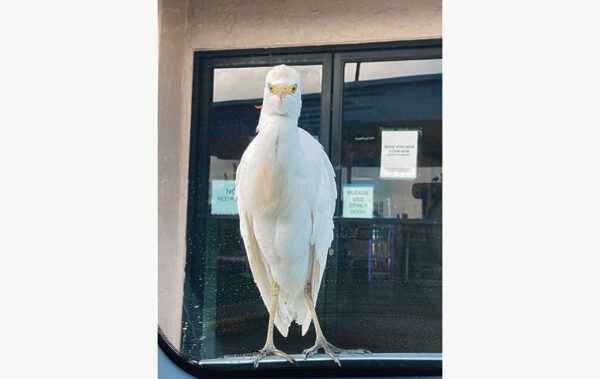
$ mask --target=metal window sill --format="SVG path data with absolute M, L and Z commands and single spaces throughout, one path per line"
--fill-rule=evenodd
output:
M 438 353 L 375 353 L 367 355 L 355 354 L 337 354 L 343 369 L 358 368 L 384 368 L 407 369 L 441 370 L 442 366 L 442 354 Z M 195 361 L 189 362 L 195 365 L 205 368 L 232 370 L 243 370 L 252 369 L 253 365 L 252 358 L 245 356 L 229 356 L 226 357 L 203 360 L 199 362 Z M 330 357 L 324 354 L 318 354 L 305 360 L 302 354 L 291 354 L 297 363 L 297 368 L 338 368 Z M 277 368 L 277 369 L 294 367 L 283 358 L 275 356 L 269 356 L 261 359 L 259 367 L 262 369 Z

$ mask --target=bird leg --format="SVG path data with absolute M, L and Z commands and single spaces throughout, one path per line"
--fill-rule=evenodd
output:
M 312 296 L 312 291 L 310 283 L 307 283 L 305 287 L 305 291 L 304 295 L 308 304 L 315 327 L 316 335 L 316 342 L 312 347 L 303 351 L 305 359 L 317 353 L 320 348 L 323 348 L 324 352 L 331 357 L 340 368 L 341 364 L 335 353 L 364 354 L 370 354 L 370 351 L 363 349 L 344 349 L 337 347 L 326 340 L 322 332 L 316 313 Z
M 294 364 L 296 363 L 294 359 L 289 355 L 275 348 L 273 341 L 274 319 L 279 291 L 279 285 L 272 279 L 271 286 L 271 302 L 269 310 L 269 319 L 267 337 L 264 347 L 255 354 L 253 356 L 254 366 L 255 370 L 258 366 L 261 359 L 268 355 L 274 355 L 279 356 L 284 358 L 291 363 Z

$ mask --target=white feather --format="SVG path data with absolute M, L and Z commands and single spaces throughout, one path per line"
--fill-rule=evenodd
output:
M 236 194 L 240 219 L 240 228 L 253 276 L 263 300 L 268 309 L 271 299 L 270 288 L 271 280 L 275 280 L 280 288 L 274 324 L 285 337 L 292 321 L 301 324 L 303 336 L 311 324 L 311 316 L 304 295 L 305 283 L 310 282 L 315 305 L 326 263 L 327 253 L 333 238 L 333 226 L 332 217 L 335 209 L 336 189 L 333 169 L 321 145 L 309 134 L 297 125 L 301 104 L 300 78 L 296 71 L 286 66 L 280 65 L 271 70 L 267 76 L 266 83 L 298 84 L 297 92 L 282 99 L 269 93 L 265 86 L 265 91 L 257 135 L 244 152 L 236 173 Z

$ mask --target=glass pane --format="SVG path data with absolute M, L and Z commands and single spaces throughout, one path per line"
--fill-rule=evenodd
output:
M 253 278 L 239 230 L 239 222 L 236 217 L 231 219 L 206 219 L 201 226 L 206 243 L 199 252 L 199 256 L 188 255 L 188 263 L 183 311 L 183 319 L 181 353 L 186 359 L 199 360 L 254 352 L 264 346 L 269 316 Z M 312 326 L 303 337 L 299 325 L 292 323 L 287 339 L 276 331 L 273 336 L 277 348 L 287 352 L 298 353 L 315 343 L 315 332 Z M 326 314 L 323 308 L 325 301 L 320 298 L 316 308 L 321 320 L 322 315 Z M 323 282 L 321 289 L 321 297 L 327 290 L 328 283 Z M 329 324 L 324 317 L 321 326 Z M 330 283 L 330 288 L 336 287 Z
M 362 346 L 374 352 L 389 353 L 404 352 L 441 353 L 442 310 L 441 273 L 441 225 L 395 224 L 364 224 L 342 222 L 337 225 L 339 240 L 338 251 L 331 258 L 327 265 L 335 266 L 335 306 L 330 310 L 332 317 L 331 324 L 336 326 L 333 340 L 344 346 Z
M 343 101 L 341 194 L 342 200 L 341 217 L 382 218 L 441 219 L 441 198 L 435 195 L 441 193 L 442 171 L 442 90 L 441 59 L 426 60 L 373 62 L 354 62 L 345 64 Z M 395 149 L 413 145 L 412 149 Z
M 258 123 L 260 112 L 257 108 L 262 102 L 264 82 L 267 73 L 272 67 L 263 67 L 221 68 L 214 70 L 213 97 L 209 147 L 210 151 L 209 188 L 209 210 L 211 214 L 237 214 L 237 208 L 233 195 L 235 172 L 240 159 L 246 148 L 255 135 L 255 130 Z M 299 120 L 299 126 L 305 129 L 315 137 L 319 139 L 321 107 L 322 65 L 304 65 L 302 66 L 291 66 L 300 73 L 302 86 L 302 111 Z
M 442 346 L 442 146 L 442 88 L 441 59 L 427 60 L 372 62 L 352 62 L 345 65 L 343 93 L 341 199 L 340 215 L 342 219 L 336 224 L 337 248 L 329 263 L 336 269 L 335 310 L 336 339 L 342 345 L 355 341 L 375 352 L 417 352 L 440 353 Z M 370 218 L 395 219 L 376 223 L 366 220 Z
M 441 237 L 441 196 L 442 168 L 441 152 L 441 59 L 428 61 L 348 63 L 345 70 L 342 135 L 342 151 L 341 200 L 340 215 L 349 214 L 336 221 L 334 242 L 327 263 L 316 306 L 320 324 L 328 341 L 340 347 L 368 349 L 375 353 L 441 353 L 441 280 L 442 276 Z M 269 315 L 252 276 L 239 230 L 238 217 L 209 217 L 198 220 L 189 236 L 184 295 L 181 353 L 184 358 L 196 361 L 254 352 L 264 346 Z M 232 183 L 240 156 L 254 136 L 259 112 L 254 106 L 260 104 L 264 78 L 270 67 L 215 69 L 210 134 L 209 206 L 211 214 L 236 214 Z M 303 91 L 303 107 L 299 125 L 317 137 L 320 127 L 321 66 L 296 66 L 308 91 Z M 292 323 L 287 337 L 274 333 L 275 346 L 286 353 L 297 354 L 315 343 L 314 325 L 302 337 L 300 325 Z M 402 149 L 414 151 L 414 173 L 394 171 L 394 149 L 385 149 L 394 140 L 384 136 L 389 132 L 408 141 Z M 390 154 L 383 161 L 391 159 L 390 172 L 382 171 L 382 151 Z M 416 138 L 413 150 L 409 145 L 409 138 Z
M 442 308 L 441 276 L 442 272 L 441 225 L 433 223 L 410 224 L 382 224 L 343 222 L 337 224 L 338 248 L 329 256 L 316 308 L 320 323 L 329 341 L 338 346 L 366 348 L 375 353 L 389 353 L 408 352 L 432 353 L 441 352 Z M 200 360 L 252 352 L 263 346 L 269 315 L 254 282 L 239 232 L 238 219 L 207 219 L 202 226 L 205 243 L 200 256 L 188 255 L 188 273 L 186 277 L 181 352 L 186 359 Z M 302 337 L 300 326 L 292 323 L 287 339 L 274 332 L 275 345 L 283 351 L 297 353 L 313 345 L 315 337 L 314 326 Z
M 269 315 L 252 276 L 240 232 L 234 193 L 235 172 L 244 151 L 255 135 L 260 112 L 255 106 L 261 105 L 265 77 L 271 66 L 218 69 L 214 69 L 213 96 L 210 123 L 209 214 L 233 215 L 233 217 L 202 219 L 197 222 L 189 237 L 192 242 L 187 254 L 183 309 L 183 321 L 180 353 L 187 359 L 196 361 L 257 351 L 264 345 Z M 318 65 L 293 66 L 300 73 L 302 84 L 302 110 L 298 124 L 318 139 L 320 130 L 322 66 Z M 278 348 L 287 351 L 301 351 L 314 343 L 315 335 L 313 330 L 302 337 L 299 328 L 291 327 L 287 339 L 275 332 L 275 342 Z

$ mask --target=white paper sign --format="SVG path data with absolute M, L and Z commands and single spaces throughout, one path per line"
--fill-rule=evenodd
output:
M 382 137 L 381 161 L 380 172 L 380 178 L 401 179 L 416 179 L 417 175 L 417 152 L 419 131 L 388 131 L 382 130 Z
M 373 218 L 373 202 L 374 184 L 346 184 L 342 185 L 343 197 L 343 217 L 348 218 Z
M 211 214 L 238 214 L 237 203 L 235 199 L 235 180 L 212 180 L 211 197 Z

